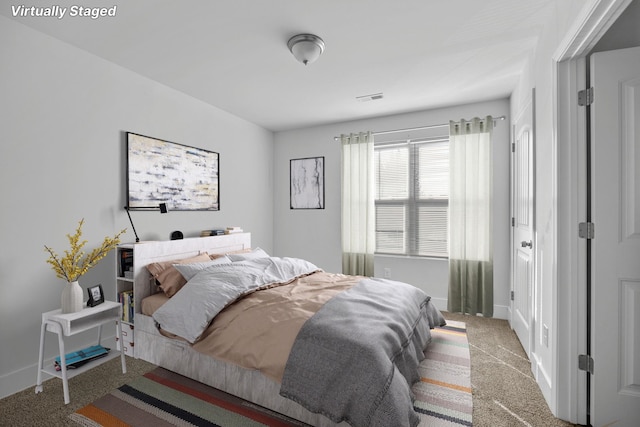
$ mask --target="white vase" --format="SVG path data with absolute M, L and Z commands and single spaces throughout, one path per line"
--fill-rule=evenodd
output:
M 83 292 L 77 280 L 72 282 L 68 282 L 63 289 L 61 297 L 61 303 L 62 313 L 72 313 L 80 311 L 83 309 Z

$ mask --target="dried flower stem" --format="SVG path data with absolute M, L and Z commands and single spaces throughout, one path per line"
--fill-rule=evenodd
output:
M 95 265 L 120 243 L 120 237 L 127 229 L 123 229 L 112 238 L 106 236 L 100 247 L 94 249 L 87 256 L 82 249 L 87 242 L 86 240 L 80 241 L 82 234 L 82 227 L 85 219 L 81 219 L 74 235 L 66 234 L 72 249 L 64 251 L 64 257 L 60 257 L 49 247 L 45 245 L 45 249 L 50 255 L 47 261 L 52 267 L 58 278 L 71 282 L 75 281 Z

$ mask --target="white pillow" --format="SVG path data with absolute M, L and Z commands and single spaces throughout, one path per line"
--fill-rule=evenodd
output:
M 233 262 L 248 260 L 271 257 L 264 250 L 258 247 L 251 251 L 247 253 L 227 254 L 228 259 L 229 259 Z
M 194 276 L 201 271 L 205 269 L 214 265 L 230 264 L 231 260 L 226 256 L 223 256 L 210 261 L 186 264 L 173 264 L 173 267 L 177 269 L 184 278 L 185 280 L 189 281 Z

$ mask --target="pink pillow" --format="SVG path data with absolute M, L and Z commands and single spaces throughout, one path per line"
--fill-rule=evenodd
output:
M 191 258 L 166 261 L 156 263 L 152 263 L 146 266 L 147 269 L 155 279 L 158 285 L 169 298 L 176 294 L 186 283 L 186 281 L 179 271 L 172 266 L 174 264 L 185 264 L 209 261 L 210 257 L 206 252 Z

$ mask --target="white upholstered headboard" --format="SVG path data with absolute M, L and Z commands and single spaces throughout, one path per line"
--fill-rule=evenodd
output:
M 133 267 L 134 279 L 134 290 L 135 312 L 139 314 L 142 299 L 156 292 L 156 287 L 146 267 L 150 263 L 193 257 L 204 252 L 211 254 L 222 254 L 239 250 L 251 248 L 251 233 L 238 233 L 220 236 L 202 237 L 166 241 L 143 242 L 134 244 L 134 263 Z

